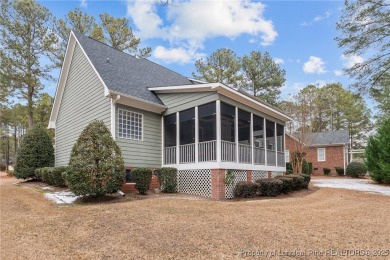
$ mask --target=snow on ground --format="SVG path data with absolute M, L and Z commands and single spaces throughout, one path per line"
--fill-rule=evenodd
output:
M 372 183 L 370 180 L 366 179 L 343 179 L 336 178 L 332 179 L 312 179 L 312 181 L 314 185 L 319 187 L 336 188 L 348 189 L 355 190 L 364 191 L 368 193 L 377 193 L 390 196 L 390 186 L 385 186 Z
M 62 191 L 60 192 L 55 192 L 45 193 L 45 195 L 44 196 L 50 200 L 51 200 L 58 204 L 71 204 L 80 196 L 77 196 L 71 192 L 69 191 Z

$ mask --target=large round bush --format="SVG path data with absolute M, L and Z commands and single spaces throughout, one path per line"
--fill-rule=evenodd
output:
M 352 162 L 347 166 L 346 170 L 346 174 L 351 177 L 363 177 L 367 172 L 366 168 L 363 163 L 357 162 Z
M 88 125 L 81 133 L 72 150 L 66 177 L 70 190 L 77 195 L 83 195 L 100 196 L 106 194 L 115 192 L 120 189 L 125 177 L 125 169 L 123 160 L 121 154 L 121 150 L 113 139 L 110 132 L 102 121 L 95 120 Z
M 14 172 L 14 176 L 21 179 L 36 178 L 35 173 L 35 169 L 45 167 L 50 167 L 54 166 L 54 150 L 52 142 L 49 136 L 46 131 L 43 127 L 39 125 L 35 125 L 33 128 L 29 129 L 23 137 L 19 148 L 17 152 L 16 162 Z

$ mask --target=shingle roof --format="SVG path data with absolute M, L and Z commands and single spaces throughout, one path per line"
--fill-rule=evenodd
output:
M 109 90 L 111 90 L 158 104 L 163 104 L 156 94 L 150 91 L 148 87 L 172 86 L 181 85 L 192 85 L 193 83 L 185 77 L 171 70 L 143 58 L 138 58 L 115 49 L 109 46 L 77 32 L 73 31 L 76 37 Z
M 340 130 L 336 131 L 329 131 L 325 132 L 311 133 L 305 138 L 306 140 L 307 145 L 312 146 L 324 145 L 341 144 L 348 144 L 349 142 L 349 131 L 347 130 Z

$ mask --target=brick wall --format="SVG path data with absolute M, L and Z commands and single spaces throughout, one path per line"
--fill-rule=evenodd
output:
M 225 170 L 223 169 L 211 169 L 211 198 L 213 199 L 217 199 L 222 200 L 220 199 L 225 199 Z
M 128 183 L 124 182 L 122 185 L 121 191 L 125 193 L 138 193 L 138 191 L 136 187 L 135 188 L 135 183 Z M 153 174 L 152 177 L 151 183 L 149 187 L 149 190 L 152 191 L 157 188 L 160 188 L 160 184 L 159 184 L 157 175 Z M 131 170 L 135 167 L 126 167 L 126 170 Z M 152 172 L 154 173 L 155 168 L 151 168 Z
M 323 168 L 327 168 L 331 169 L 331 174 L 336 174 L 335 167 L 340 167 L 344 168 L 343 146 L 327 146 L 325 147 L 318 147 L 321 148 L 325 148 L 325 161 L 321 162 L 318 161 L 317 154 L 317 147 L 312 147 L 308 149 L 307 154 L 305 158 L 308 161 L 313 163 L 313 170 L 313 175 L 323 175 Z M 316 168 L 318 170 L 314 170 Z

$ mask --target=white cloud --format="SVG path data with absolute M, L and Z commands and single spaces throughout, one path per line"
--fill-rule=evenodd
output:
M 274 62 L 277 64 L 284 64 L 285 63 L 283 59 L 279 58 L 273 58 Z
M 318 22 L 325 19 L 329 18 L 332 14 L 333 12 L 330 10 L 329 10 L 324 13 L 326 14 L 320 15 L 319 15 L 315 17 L 310 21 L 308 22 L 306 21 L 300 24 L 302 26 L 308 26 L 316 22 Z
M 316 73 L 318 74 L 322 74 L 327 72 L 325 69 L 325 64 L 320 57 L 310 56 L 308 61 L 304 63 L 303 70 L 305 73 L 310 74 Z
M 344 67 L 347 68 L 352 68 L 355 64 L 364 62 L 364 61 L 363 57 L 356 55 L 352 55 L 348 56 L 342 55 L 341 58 L 343 62 Z
M 334 70 L 335 77 L 336 76 L 343 76 L 344 74 L 342 70 Z
M 257 42 L 255 38 L 254 40 L 253 38 L 249 40 L 249 43 L 253 44 Z
M 84 8 L 87 8 L 87 0 L 80 0 L 80 6 Z
M 127 13 L 133 21 L 136 27 L 136 34 L 143 39 L 157 38 L 169 41 L 171 47 L 177 48 L 181 47 L 187 50 L 194 48 L 201 49 L 206 40 L 218 37 L 226 37 L 232 39 L 245 34 L 251 36 L 250 43 L 259 41 L 261 45 L 265 46 L 270 45 L 274 42 L 278 35 L 271 20 L 264 18 L 265 5 L 259 2 L 251 2 L 246 0 L 226 1 L 207 1 L 189 0 L 177 1 L 172 5 L 164 6 L 164 10 L 157 10 L 156 0 L 137 0 L 135 1 L 127 0 Z
M 166 48 L 163 46 L 159 45 L 154 49 L 153 53 L 153 57 L 164 61 L 167 63 L 181 63 L 181 64 L 193 62 L 193 60 L 199 59 L 203 57 L 205 55 L 198 53 L 196 53 L 195 50 L 189 50 L 181 47 L 175 48 Z

